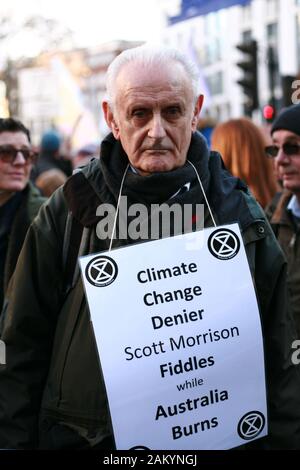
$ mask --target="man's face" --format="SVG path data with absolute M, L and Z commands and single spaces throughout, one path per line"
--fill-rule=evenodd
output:
M 300 195 L 300 136 L 292 132 L 285 130 L 277 130 L 272 134 L 274 144 L 280 147 L 277 157 L 275 159 L 275 166 L 280 178 L 282 181 L 283 187 L 291 191 L 296 194 Z M 292 155 L 286 155 L 282 146 L 285 144 L 294 144 L 296 149 L 299 145 L 298 153 L 297 151 Z
M 104 110 L 107 122 L 116 139 L 120 140 L 132 166 L 136 168 L 139 173 L 145 175 L 155 172 L 161 172 L 170 171 L 185 164 L 192 132 L 196 130 L 197 122 L 202 103 L 202 96 L 195 104 L 193 97 L 192 88 L 185 71 L 181 65 L 176 63 L 164 67 L 155 65 L 144 67 L 137 63 L 129 63 L 122 68 L 116 80 L 116 93 L 115 106 L 113 110 L 104 102 Z
M 21 152 L 18 153 L 13 163 L 3 162 L 0 155 L 0 191 L 10 192 L 21 191 L 24 189 L 28 182 L 32 165 L 25 160 Z M 0 133 L 0 146 L 12 146 L 16 149 L 30 149 L 30 143 L 26 134 L 22 132 L 12 132 L 6 131 Z

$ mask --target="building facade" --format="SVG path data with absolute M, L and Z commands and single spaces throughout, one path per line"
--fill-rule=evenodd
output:
M 15 61 L 13 69 L 16 76 L 15 100 L 17 111 L 11 114 L 20 118 L 31 130 L 33 143 L 37 146 L 44 131 L 55 128 L 69 141 L 73 149 L 92 142 L 99 141 L 108 131 L 101 108 L 101 104 L 105 93 L 105 79 L 108 66 L 113 59 L 124 50 L 141 44 L 141 42 L 127 41 L 112 41 L 93 48 L 85 48 L 45 53 L 31 59 Z M 0 86 L 0 107 L 2 102 Z
M 182 50 L 198 62 L 200 79 L 205 97 L 206 106 L 204 111 L 218 121 L 243 115 L 245 98 L 242 87 L 237 83 L 242 77 L 242 70 L 236 65 L 244 59 L 243 55 L 236 46 L 251 40 L 256 40 L 258 48 L 257 60 L 258 70 L 258 90 L 259 106 L 252 116 L 258 122 L 262 120 L 262 108 L 274 98 L 278 110 L 281 106 L 293 103 L 291 100 L 293 91 L 291 83 L 299 73 L 300 65 L 300 0 L 182 0 L 177 15 L 168 17 L 168 25 L 163 34 L 163 42 Z M 270 50 L 272 54 L 270 59 Z

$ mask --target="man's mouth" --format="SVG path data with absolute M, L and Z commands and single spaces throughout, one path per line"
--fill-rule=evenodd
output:
M 169 149 L 163 148 L 150 148 L 145 150 L 150 153 L 164 153 L 168 151 L 169 151 Z
M 16 178 L 22 178 L 24 177 L 24 173 L 11 173 L 10 172 L 9 177 Z

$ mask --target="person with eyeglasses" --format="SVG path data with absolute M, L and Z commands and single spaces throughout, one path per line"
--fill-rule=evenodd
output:
M 4 294 L 14 270 L 28 228 L 31 222 L 37 213 L 40 206 L 45 200 L 40 193 L 29 181 L 30 173 L 33 166 L 36 161 L 36 155 L 31 146 L 30 133 L 28 129 L 18 120 L 11 118 L 0 118 L 0 311 L 2 309 Z
M 281 193 L 276 195 L 266 211 L 271 224 L 278 240 L 287 258 L 288 264 L 288 285 L 294 317 L 298 335 L 300 339 L 300 104 L 296 104 L 284 109 L 275 120 L 271 129 L 271 134 L 273 141 L 273 145 L 267 146 L 265 150 L 268 157 L 274 159 L 275 169 L 280 179 L 283 189 Z

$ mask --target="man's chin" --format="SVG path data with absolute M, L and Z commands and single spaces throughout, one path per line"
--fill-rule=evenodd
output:
M 154 161 L 152 162 L 147 162 L 147 165 L 143 165 L 140 167 L 136 167 L 137 172 L 142 175 L 145 176 L 152 174 L 157 173 L 169 172 L 177 168 L 181 165 L 179 165 L 174 162 L 166 161 Z
M 171 171 L 175 168 L 169 168 L 165 166 L 155 166 L 145 169 L 137 169 L 138 173 L 143 176 L 148 176 L 157 173 L 162 173 Z
M 5 189 L 5 191 L 10 192 L 19 192 L 24 190 L 26 186 L 27 182 L 26 183 L 22 182 L 16 182 Z

